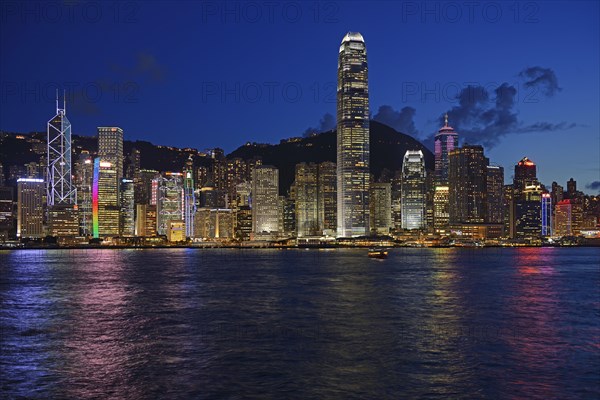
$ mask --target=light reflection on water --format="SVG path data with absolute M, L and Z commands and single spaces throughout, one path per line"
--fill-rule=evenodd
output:
M 154 398 L 161 395 L 176 398 L 242 397 L 275 398 L 499 398 L 572 398 L 600 396 L 600 278 L 598 249 L 395 249 L 384 263 L 368 259 L 362 250 L 309 251 L 160 249 L 156 250 L 0 251 L 0 365 L 3 372 L 0 387 L 6 397 L 94 398 L 99 396 L 121 398 Z

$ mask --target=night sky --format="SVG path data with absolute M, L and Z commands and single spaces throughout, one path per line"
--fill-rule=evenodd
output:
M 54 112 L 55 88 L 70 88 L 67 113 L 76 134 L 95 135 L 97 126 L 116 125 L 123 127 L 126 140 L 147 140 L 157 144 L 203 149 L 222 146 L 228 153 L 247 141 L 278 143 L 281 138 L 304 135 L 307 131 L 329 129 L 335 125 L 335 91 L 338 47 L 346 31 L 359 31 L 364 36 L 368 51 L 371 112 L 373 117 L 429 144 L 446 111 L 462 140 L 485 145 L 490 162 L 505 166 L 507 182 L 511 179 L 514 164 L 525 155 L 537 163 L 540 180 L 547 185 L 555 180 L 564 185 L 571 176 L 578 180 L 578 188 L 592 194 L 600 191 L 600 9 L 597 1 L 567 2 L 471 2 L 408 2 L 212 2 L 67 2 L 28 3 L 4 0 L 0 5 L 0 130 L 23 132 L 42 131 Z

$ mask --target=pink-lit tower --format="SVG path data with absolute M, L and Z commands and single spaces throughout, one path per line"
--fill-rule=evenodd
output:
M 458 134 L 452 127 L 448 125 L 448 116 L 446 113 L 445 118 L 445 124 L 437 133 L 434 140 L 435 162 L 435 186 L 448 186 L 448 172 L 449 158 L 448 156 L 449 152 L 458 147 Z

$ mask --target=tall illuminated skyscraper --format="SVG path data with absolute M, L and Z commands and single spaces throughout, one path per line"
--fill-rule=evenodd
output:
M 167 233 L 170 221 L 183 221 L 184 217 L 184 204 L 183 173 L 167 172 L 160 176 L 156 179 L 157 183 L 156 187 L 157 225 L 157 231 L 158 235 L 166 235 Z
M 426 225 L 425 213 L 426 209 L 426 175 L 424 155 L 421 150 L 415 151 L 408 149 L 404 156 L 402 169 L 403 171 L 402 179 L 401 216 L 403 229 L 424 229 Z
M 279 226 L 279 209 L 278 205 L 279 201 L 279 170 L 273 166 L 263 165 L 257 167 L 253 170 L 252 183 L 252 231 L 254 234 L 269 233 L 274 233 L 278 231 Z
M 117 171 L 115 167 L 111 162 L 102 161 L 98 156 L 94 161 L 92 192 L 92 234 L 94 238 L 106 236 L 117 236 L 119 233 L 119 200 L 117 188 L 115 184 Z
M 135 232 L 135 216 L 134 193 L 134 182 L 132 179 L 122 178 L 120 184 L 119 201 L 120 211 L 120 215 L 119 219 L 120 223 L 120 236 L 134 236 Z
M 449 214 L 450 224 L 477 223 L 485 223 L 487 220 L 487 168 L 489 161 L 484 155 L 484 150 L 482 146 L 476 145 L 464 145 L 463 147 L 455 149 L 449 152 L 449 166 L 448 170 L 449 190 Z
M 44 181 L 41 179 L 21 178 L 17 180 L 17 238 L 35 238 L 44 236 L 43 223 L 43 203 Z
M 98 127 L 98 156 L 103 160 L 101 161 L 111 163 L 116 171 L 116 180 L 115 185 L 119 186 L 118 183 L 123 176 L 123 163 L 124 159 L 123 148 L 123 132 L 122 128 L 116 127 Z
M 66 116 L 66 101 L 63 101 L 63 108 L 59 109 L 58 93 L 57 91 L 56 108 L 56 115 L 47 123 L 47 157 L 48 161 L 47 172 L 47 203 L 48 207 L 63 205 L 71 206 L 76 204 L 76 190 L 72 183 L 71 158 L 71 125 Z
M 370 160 L 369 137 L 369 102 L 367 54 L 364 39 L 360 33 L 350 32 L 344 36 L 339 49 L 337 97 L 337 228 L 337 237 L 345 237 L 365 235 L 369 233 L 369 169 Z
M 448 186 L 448 164 L 449 162 L 448 153 L 458 147 L 458 134 L 452 127 L 448 125 L 448 116 L 446 113 L 445 118 L 445 124 L 438 132 L 435 136 L 434 142 L 435 160 L 435 186 Z
M 195 188 L 193 176 L 194 176 L 193 169 L 193 162 L 190 154 L 183 171 L 184 187 L 184 212 L 185 232 L 185 236 L 190 238 L 194 237 L 194 219 L 196 211 L 196 200 L 194 192 Z

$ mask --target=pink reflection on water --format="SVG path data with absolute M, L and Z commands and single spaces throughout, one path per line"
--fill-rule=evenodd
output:
M 131 374 L 132 360 L 130 355 L 133 344 L 129 337 L 131 324 L 126 314 L 129 300 L 123 274 L 127 267 L 124 261 L 124 252 L 107 250 L 90 253 L 89 262 L 77 265 L 72 273 L 79 276 L 72 290 L 75 306 L 70 317 L 72 324 L 68 329 L 63 348 L 66 365 L 66 373 L 68 377 L 67 394 L 69 398 L 87 398 L 101 396 L 121 396 L 131 398 L 139 398 L 143 393 L 128 383 Z M 111 394 L 111 388 L 116 391 Z

